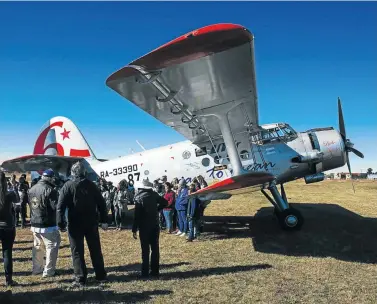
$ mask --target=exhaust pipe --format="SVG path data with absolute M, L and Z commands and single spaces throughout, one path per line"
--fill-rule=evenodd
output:
M 309 175 L 304 177 L 306 185 L 307 184 L 319 182 L 324 180 L 325 176 L 325 174 L 323 173 L 317 173 L 319 174 Z

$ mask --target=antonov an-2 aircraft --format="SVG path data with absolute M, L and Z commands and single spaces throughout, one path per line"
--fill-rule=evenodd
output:
M 282 228 L 288 230 L 297 230 L 303 225 L 303 218 L 299 211 L 289 206 L 283 184 L 303 177 L 307 184 L 324 180 L 324 171 L 340 167 L 347 163 L 350 170 L 348 153 L 351 151 L 363 158 L 362 153 L 353 148 L 353 144 L 347 139 L 340 100 L 338 98 L 339 132 L 332 127 L 317 128 L 297 133 L 288 123 L 259 124 L 254 52 L 254 38 L 252 33 L 242 26 L 233 24 L 215 24 L 198 29 L 167 43 L 110 75 L 106 82 L 107 86 L 146 112 L 186 137 L 186 141 L 110 160 L 98 160 L 80 132 L 68 118 L 54 117 L 44 126 L 34 148 L 34 154 L 6 161 L 1 166 L 10 171 L 30 171 L 52 168 L 67 176 L 73 162 L 80 160 L 86 164 L 93 178 L 99 176 L 115 183 L 124 178 L 136 182 L 146 178 L 151 181 L 164 175 L 170 180 L 176 177 L 189 179 L 200 174 L 209 182 L 209 186 L 195 193 L 199 198 L 216 199 L 216 194 L 229 196 L 237 193 L 259 189 L 275 207 L 275 213 Z M 281 191 L 277 187 L 280 183 Z

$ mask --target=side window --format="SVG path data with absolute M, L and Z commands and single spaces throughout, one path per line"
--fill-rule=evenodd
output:
M 207 150 L 206 147 L 200 147 L 202 148 L 195 149 L 195 151 L 196 157 L 203 156 L 207 154 Z

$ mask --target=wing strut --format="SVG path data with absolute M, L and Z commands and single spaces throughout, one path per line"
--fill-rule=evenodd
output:
M 252 155 L 254 163 L 255 164 L 256 164 L 256 160 L 254 148 L 254 144 L 256 145 L 257 151 L 259 154 L 264 167 L 267 172 L 268 172 L 267 163 L 264 157 L 263 153 L 259 144 L 258 144 L 262 139 L 258 132 L 256 134 L 256 141 L 254 140 L 253 135 L 253 134 L 250 129 L 252 126 L 251 121 L 246 111 L 247 110 L 242 111 L 245 113 L 247 123 L 249 127 L 248 130 L 250 138 L 251 150 Z M 244 108 L 244 106 L 242 103 L 242 107 Z
M 243 169 L 242 165 L 234 139 L 227 114 L 221 114 L 223 115 L 219 115 L 219 124 L 224 141 L 225 144 L 227 148 L 229 158 L 233 168 L 234 175 L 238 176 L 239 175 L 246 173 L 247 172 Z
M 220 159 L 220 157 L 216 148 L 214 144 L 211 136 L 205 124 L 203 124 L 203 125 L 208 136 L 211 143 L 212 147 L 214 150 L 218 158 L 219 161 Z M 228 176 L 227 172 L 225 170 L 225 174 Z

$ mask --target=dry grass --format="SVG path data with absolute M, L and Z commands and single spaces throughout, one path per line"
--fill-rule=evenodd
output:
M 291 233 L 281 232 L 272 213 L 272 209 L 261 194 L 245 195 L 233 198 L 228 201 L 215 201 L 208 207 L 205 230 L 202 240 L 190 244 L 180 237 L 162 234 L 160 242 L 162 273 L 160 281 L 141 281 L 137 279 L 140 266 L 140 249 L 138 241 L 133 240 L 129 230 L 119 232 L 111 231 L 101 232 L 103 252 L 110 282 L 102 285 L 90 284 L 84 291 L 68 289 L 72 273 L 67 235 L 63 233 L 58 265 L 61 275 L 55 278 L 46 280 L 30 275 L 32 236 L 28 229 L 17 231 L 14 259 L 15 278 L 22 286 L 12 288 L 12 295 L 3 296 L 0 303 L 108 303 L 129 303 L 142 302 L 165 303 L 356 303 L 376 303 L 377 293 L 376 264 L 377 244 L 377 182 L 363 181 L 355 182 L 356 194 L 353 194 L 351 183 L 347 181 L 326 181 L 317 184 L 305 185 L 301 182 L 292 183 L 286 186 L 288 197 L 304 214 L 306 221 L 302 231 Z M 86 252 L 89 266 L 91 260 Z M 255 217 L 245 216 L 257 213 Z M 0 287 L 0 293 L 6 290 Z

